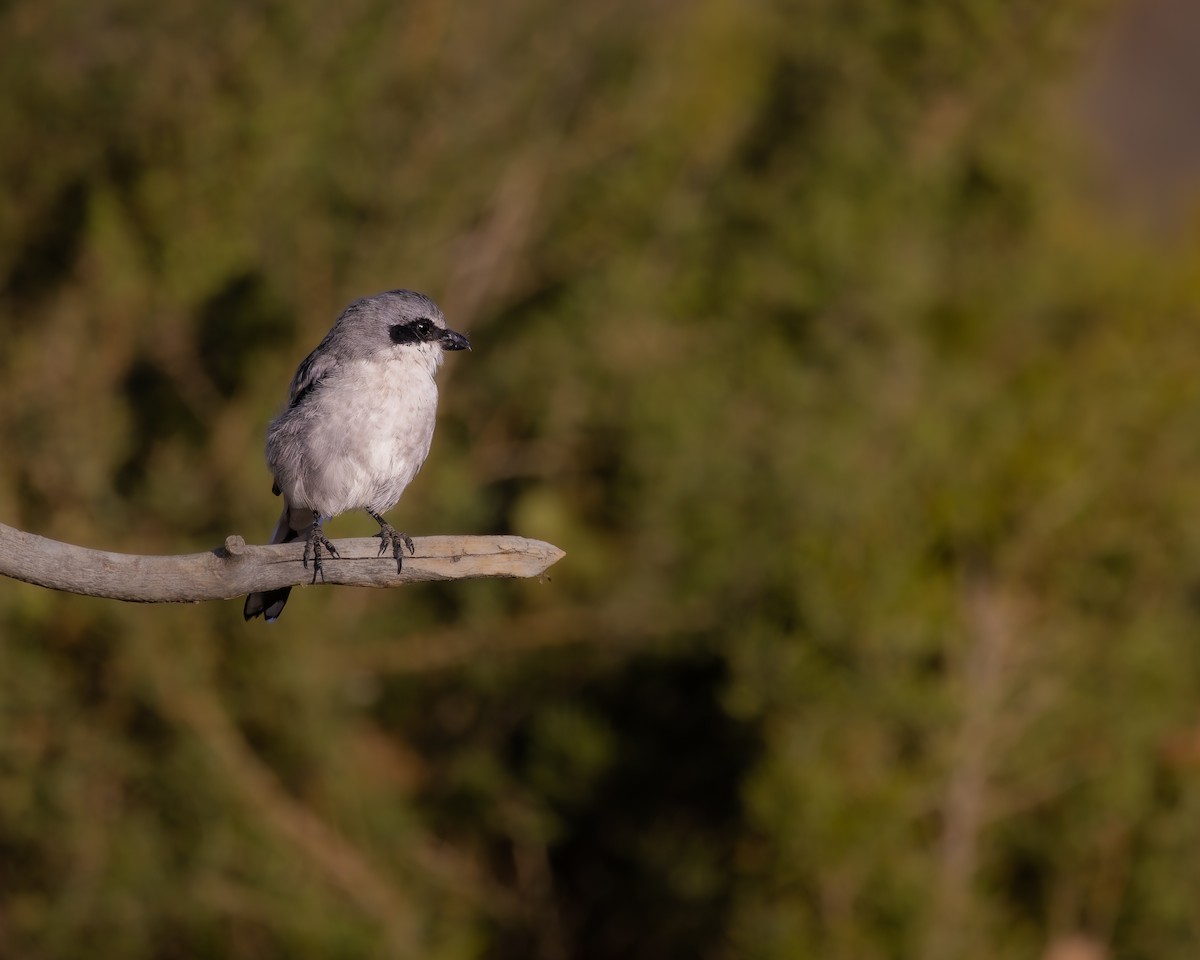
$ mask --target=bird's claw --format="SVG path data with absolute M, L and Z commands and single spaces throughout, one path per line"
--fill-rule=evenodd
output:
M 383 556 L 390 544 L 392 550 L 392 554 L 397 563 L 397 573 L 401 572 L 402 566 L 403 549 L 407 548 L 411 556 L 415 554 L 415 546 L 411 537 L 397 531 L 385 521 L 379 520 L 381 528 L 377 536 L 382 540 L 377 556 Z
M 338 551 L 332 542 L 322 534 L 315 525 L 311 530 L 305 544 L 303 556 L 303 566 L 307 570 L 310 552 L 313 558 L 313 577 L 311 582 L 315 584 L 319 573 L 324 581 L 322 570 L 322 549 L 324 548 L 332 558 L 340 558 Z

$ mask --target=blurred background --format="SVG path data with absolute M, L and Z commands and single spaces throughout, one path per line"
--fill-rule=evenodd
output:
M 1195 105 L 1200 16 L 1191 2 L 590 0 L 586 2 L 8 0 L 0 15 L 0 521 L 56 539 L 139 554 L 207 551 L 233 532 L 263 543 L 278 515 L 261 446 L 295 368 L 350 299 L 403 285 L 430 293 L 476 348 L 446 362 L 434 451 L 390 520 L 409 534 L 516 533 L 557 543 L 568 555 L 542 582 L 465 582 L 394 590 L 298 589 L 277 626 L 242 622 L 241 601 L 174 607 L 122 605 L 0 581 L 0 956 L 18 958 L 775 958 L 1158 958 L 1195 956 L 1200 942 L 1200 121 Z M 371 535 L 366 515 L 333 521 L 332 536 Z

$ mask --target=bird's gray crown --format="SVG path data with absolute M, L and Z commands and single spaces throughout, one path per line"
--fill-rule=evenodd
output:
M 357 300 L 348 306 L 339 320 L 338 325 L 359 335 L 365 335 L 377 344 L 389 339 L 393 343 L 417 343 L 435 339 L 446 327 L 445 318 L 436 303 L 423 294 L 408 290 L 394 290 Z

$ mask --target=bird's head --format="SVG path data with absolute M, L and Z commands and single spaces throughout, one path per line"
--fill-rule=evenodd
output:
M 432 374 L 440 367 L 445 351 L 470 349 L 470 342 L 466 336 L 448 328 L 444 315 L 435 302 L 425 295 L 410 290 L 394 290 L 358 300 L 348 308 L 342 317 L 365 339 L 371 353 L 385 352 L 399 359 L 413 359 L 424 363 Z

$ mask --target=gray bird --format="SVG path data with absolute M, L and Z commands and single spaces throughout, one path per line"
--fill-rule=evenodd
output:
M 394 290 L 355 301 L 346 308 L 324 339 L 301 364 L 292 382 L 287 408 L 272 421 L 267 432 L 266 459 L 274 478 L 273 492 L 284 497 L 283 513 L 272 534 L 271 543 L 284 543 L 305 537 L 304 565 L 312 555 L 314 583 L 321 566 L 322 551 L 336 558 L 338 552 L 322 532 L 323 521 L 348 511 L 364 509 L 380 524 L 380 556 L 390 545 L 399 571 L 404 547 L 414 553 L 412 540 L 395 529 L 381 516 L 395 505 L 426 459 L 433 436 L 438 395 L 435 378 L 446 350 L 470 349 L 467 337 L 448 328 L 442 312 L 430 298 L 409 290 Z M 269 623 L 280 616 L 291 587 L 248 595 L 243 610 L 247 620 L 264 613 Z

